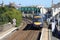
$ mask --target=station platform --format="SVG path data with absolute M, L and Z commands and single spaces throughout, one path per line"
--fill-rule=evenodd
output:
M 4 32 L 1 32 L 0 35 L 0 40 L 11 33 L 13 31 L 18 28 L 15 27 L 13 27 L 8 30 Z
M 42 29 L 42 32 L 40 40 L 50 40 L 52 39 L 48 36 L 50 36 L 48 26 L 45 22 L 44 25 Z

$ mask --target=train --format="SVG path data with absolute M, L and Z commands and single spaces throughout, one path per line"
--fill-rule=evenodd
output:
M 33 16 L 33 27 L 42 28 L 43 26 L 43 17 L 41 13 L 35 13 Z

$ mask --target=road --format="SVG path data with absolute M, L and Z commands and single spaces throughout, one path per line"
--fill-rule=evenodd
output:
M 33 27 L 29 19 L 29 22 L 28 20 L 24 20 L 25 22 L 25 23 L 20 29 L 16 31 L 12 34 L 9 35 L 11 36 L 9 36 L 5 39 L 3 40 L 39 40 L 40 38 L 41 32 L 42 31 L 37 28 Z

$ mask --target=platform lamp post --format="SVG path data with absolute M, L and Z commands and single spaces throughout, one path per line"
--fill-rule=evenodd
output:
M 53 1 L 54 0 L 51 0 L 52 5 L 51 3 L 51 5 L 52 9 L 51 7 L 52 13 L 51 11 L 52 17 L 53 19 L 54 16 L 53 17 L 54 12 Z M 52 40 L 52 30 L 49 30 L 50 34 L 49 36 L 49 40 Z M 55 23 L 55 18 L 52 20 L 54 20 Z M 52 24 L 52 23 L 51 22 L 51 24 Z M 51 26 L 51 28 L 52 28 L 52 27 Z
M 52 1 L 52 17 L 54 17 L 53 21 L 54 20 L 55 23 L 55 18 L 54 13 L 55 9 L 54 8 L 53 0 Z
M 34 11 L 32 11 L 32 13 L 34 16 Z M 33 15 L 32 17 L 33 19 Z

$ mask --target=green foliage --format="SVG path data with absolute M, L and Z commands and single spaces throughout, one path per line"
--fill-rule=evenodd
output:
M 4 8 L 0 8 L 0 22 L 4 23 L 11 22 L 12 22 L 12 19 L 15 18 L 16 20 L 17 25 L 15 26 L 19 26 L 22 20 L 22 16 L 21 12 L 14 8 L 6 7 L 2 7 Z M 5 10 L 2 10 L 3 9 Z

